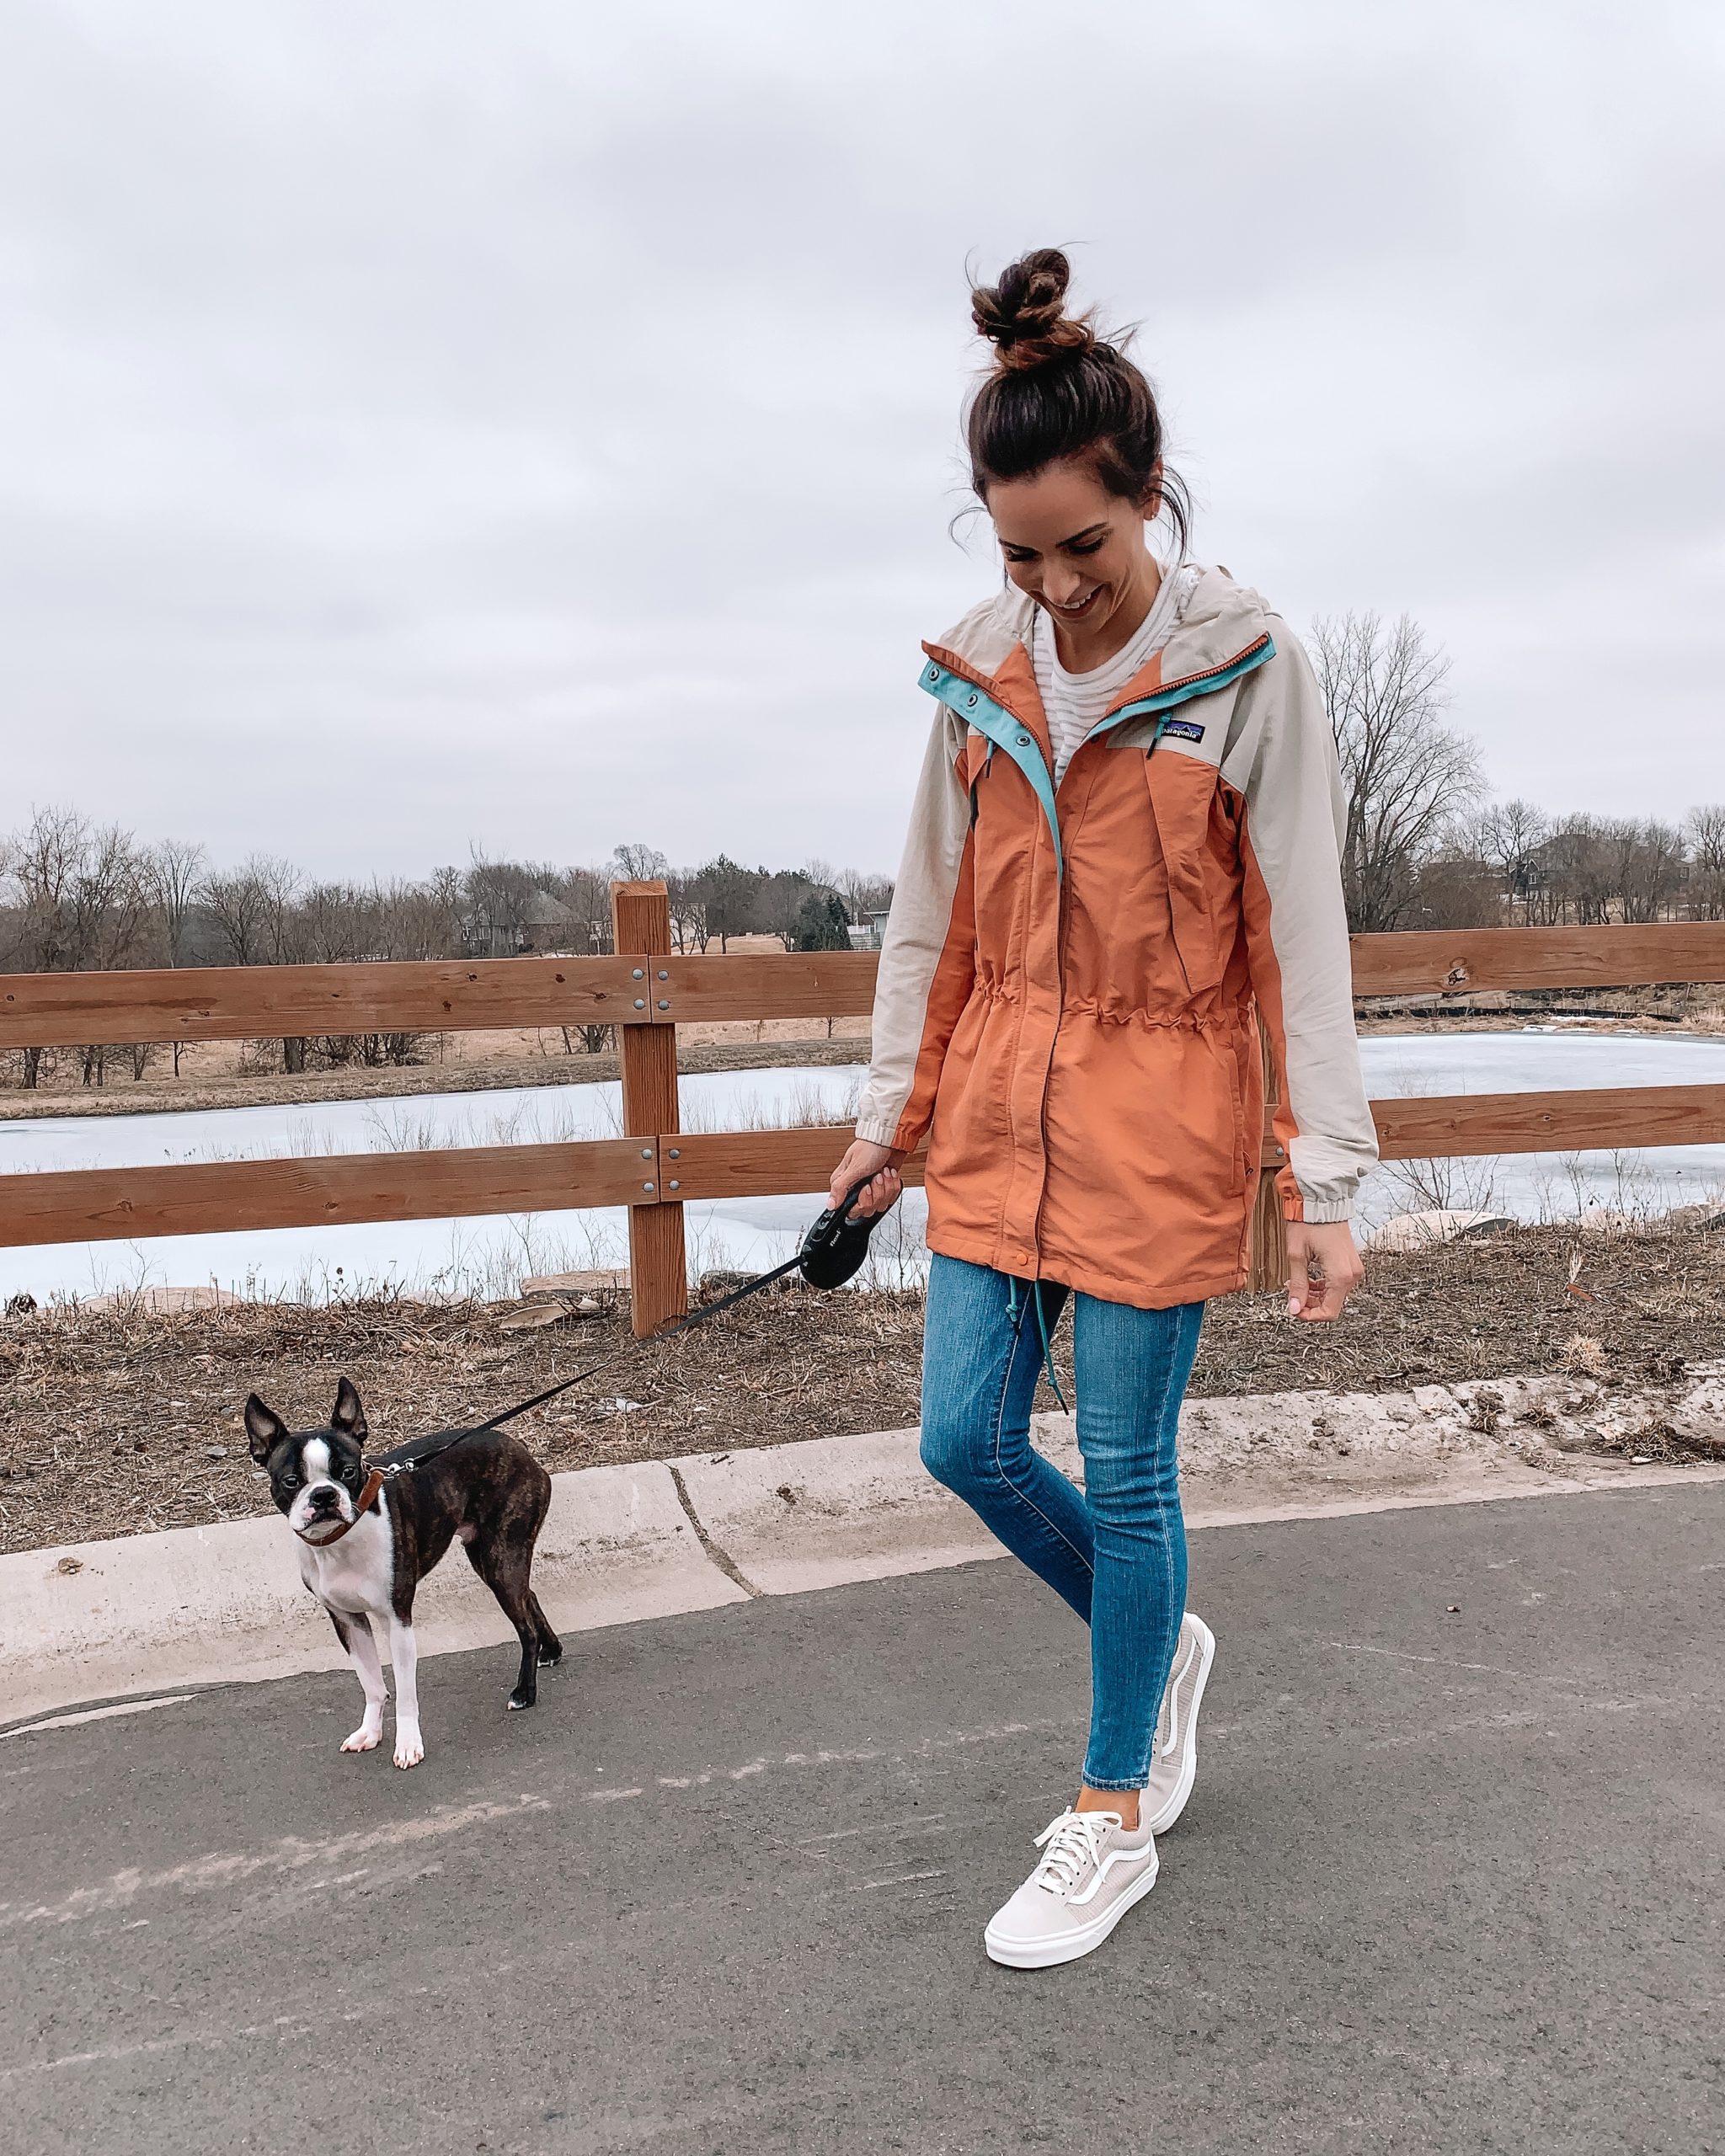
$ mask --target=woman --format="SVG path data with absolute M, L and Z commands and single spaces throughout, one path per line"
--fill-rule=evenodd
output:
M 1155 1838 L 1183 1807 L 1195 1769 L 1194 1725 L 1215 1641 L 1185 1606 L 1186 1552 L 1177 1483 L 1176 1425 L 1207 1298 L 1244 1285 L 1264 1105 L 1256 1013 L 1263 1018 L 1279 1075 L 1278 1182 L 1289 1232 L 1290 1317 L 1333 1320 L 1363 1275 L 1348 1224 L 1356 1188 L 1376 1155 L 1352 1020 L 1349 956 L 1338 867 L 1342 806 L 1332 738 L 1309 662 L 1284 624 L 1226 571 L 1188 562 L 1185 494 L 1162 462 L 1162 427 L 1151 387 L 1131 360 L 1064 309 L 1069 265 L 1044 249 L 973 294 L 975 321 L 996 352 L 966 419 L 973 483 L 1001 547 L 1007 587 L 926 650 L 921 682 L 937 706 L 880 963 L 871 1070 L 853 1143 L 833 1178 L 835 1201 L 861 1180 L 865 1216 L 897 1200 L 902 1159 L 927 1136 L 928 1283 L 922 1416 L 923 1461 L 1092 1626 L 1092 1712 L 1077 1797 L 1039 1838 L 1041 1861 L 985 1929 L 988 1954 L 1014 1967 L 1043 1967 L 1091 1951 L 1156 1879 Z M 1029 1445 L 1029 1412 L 1049 1335 L 1071 1299 L 1082 1493 Z M 1147 544 L 1160 517 L 1177 542 L 1166 563 Z

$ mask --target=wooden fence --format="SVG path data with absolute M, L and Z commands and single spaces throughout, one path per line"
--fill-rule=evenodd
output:
M 567 1143 L 0 1175 L 0 1245 L 19 1246 L 264 1228 L 627 1206 L 636 1332 L 653 1331 L 687 1307 L 683 1206 L 692 1201 L 822 1190 L 849 1139 L 832 1127 L 689 1134 L 679 1129 L 676 1026 L 684 1022 L 867 1015 L 878 963 L 873 953 L 674 955 L 663 884 L 615 886 L 616 957 L 0 975 L 0 1049 L 614 1024 L 621 1045 L 623 1136 Z M 1725 922 L 1597 928 L 1431 931 L 1354 938 L 1354 988 L 1361 996 L 1437 996 L 1490 990 L 1725 982 Z M 1383 1157 L 1395 1160 L 1725 1140 L 1725 1085 L 1386 1098 L 1372 1102 Z M 1260 1191 L 1254 1273 L 1259 1285 L 1280 1279 L 1284 1253 L 1268 1177 Z M 1281 1150 L 1266 1131 L 1263 1164 L 1279 1166 Z

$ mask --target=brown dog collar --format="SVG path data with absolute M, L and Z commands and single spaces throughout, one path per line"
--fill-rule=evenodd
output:
M 328 1548 L 343 1539 L 374 1506 L 383 1487 L 386 1478 L 382 1471 L 374 1468 L 370 1472 L 356 1503 L 353 1518 L 339 1524 L 333 1533 L 314 1539 L 299 1530 L 294 1530 L 310 1547 L 320 1550 Z

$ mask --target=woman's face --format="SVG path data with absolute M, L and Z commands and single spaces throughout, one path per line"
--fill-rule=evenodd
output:
M 1153 504 L 1140 504 L 1107 491 L 1086 463 L 1065 460 L 1024 478 L 990 483 L 986 500 L 1011 583 L 1047 607 L 1057 623 L 1087 646 L 1096 639 L 1122 607 L 1133 605 L 1153 588 L 1156 570 L 1146 542 L 1146 518 Z

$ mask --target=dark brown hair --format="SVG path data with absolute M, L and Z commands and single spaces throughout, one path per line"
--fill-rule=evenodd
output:
M 1011 264 L 995 286 L 972 288 L 975 326 L 995 345 L 994 368 L 971 403 L 965 424 L 973 487 L 985 502 L 991 483 L 1027 477 L 1061 459 L 1083 459 L 1108 492 L 1135 501 L 1155 495 L 1156 513 L 1167 515 L 1183 555 L 1189 538 L 1190 499 L 1178 475 L 1163 468 L 1164 430 L 1154 392 L 1140 368 L 1096 332 L 1091 315 L 1069 316 L 1064 307 L 1071 271 L 1064 253 L 1040 248 Z

